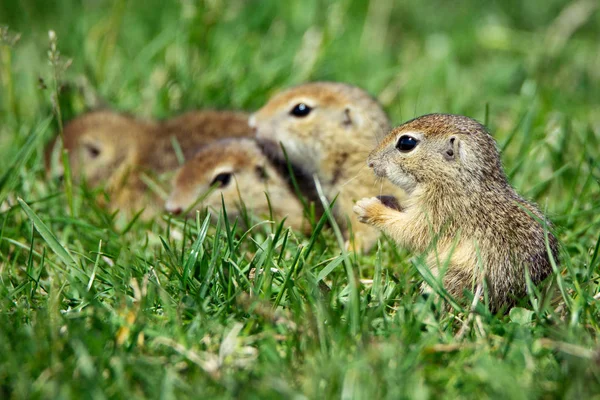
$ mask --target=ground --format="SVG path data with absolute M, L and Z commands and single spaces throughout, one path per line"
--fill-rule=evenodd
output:
M 0 81 L 0 395 L 4 398 L 443 398 L 589 398 L 600 395 L 599 308 L 600 180 L 600 9 L 596 0 L 477 2 L 360 0 L 220 1 L 47 1 L 23 0 L 0 3 Z M 467 115 L 487 124 L 499 144 L 510 181 L 523 195 L 539 204 L 553 222 L 562 247 L 558 271 L 507 314 L 491 315 L 480 307 L 471 314 L 464 302 L 448 313 L 437 297 L 420 294 L 423 261 L 383 237 L 376 252 L 361 256 L 345 253 L 328 227 L 306 237 L 274 225 L 261 225 L 248 231 L 222 222 L 160 218 L 150 223 L 113 216 L 98 206 L 96 193 L 47 178 L 44 172 L 44 147 L 64 121 L 91 108 L 103 105 L 145 117 L 165 118 L 193 108 L 258 109 L 276 90 L 311 80 L 337 80 L 360 85 L 379 98 L 395 124 L 428 112 L 447 112 Z

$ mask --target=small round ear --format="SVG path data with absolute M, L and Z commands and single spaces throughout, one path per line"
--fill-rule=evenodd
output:
M 458 139 L 454 136 L 452 136 L 446 143 L 442 152 L 443 157 L 448 161 L 452 161 L 455 160 L 458 155 L 460 143 Z
M 342 126 L 346 128 L 349 128 L 353 126 L 360 126 L 362 123 L 362 117 L 360 113 L 348 106 L 344 109 L 344 111 L 342 119 Z
M 269 177 L 267 172 L 265 168 L 263 166 L 259 165 L 258 164 L 255 168 L 255 172 L 258 177 L 260 181 L 267 181 Z

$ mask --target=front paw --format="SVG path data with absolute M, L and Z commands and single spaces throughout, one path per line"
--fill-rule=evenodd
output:
M 357 215 L 359 221 L 363 223 L 372 223 L 373 219 L 377 214 L 377 209 L 384 206 L 380 200 L 375 197 L 370 198 L 364 198 L 356 202 L 353 208 L 354 213 Z

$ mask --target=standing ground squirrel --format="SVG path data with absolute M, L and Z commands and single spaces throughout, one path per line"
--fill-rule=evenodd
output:
M 172 192 L 165 206 L 167 211 L 177 214 L 191 207 L 206 194 L 197 208 L 206 207 L 211 210 L 222 210 L 222 197 L 226 208 L 228 217 L 233 220 L 240 215 L 242 203 L 251 214 L 262 217 L 270 217 L 271 210 L 276 220 L 286 219 L 287 224 L 297 230 L 308 227 L 303 218 L 303 206 L 294 194 L 277 166 L 264 155 L 255 140 L 244 138 L 220 140 L 204 147 L 190 160 L 181 167 L 174 179 Z M 196 208 L 191 208 L 192 213 Z M 267 201 L 266 192 L 269 197 Z
M 258 140 L 277 152 L 274 157 L 285 158 L 279 144 L 283 144 L 291 164 L 308 177 L 317 176 L 329 201 L 339 194 L 333 211 L 337 221 L 348 235 L 348 218 L 352 226 L 355 241 L 354 249 L 368 250 L 376 243 L 379 233 L 376 229 L 359 224 L 352 211 L 354 202 L 380 186 L 364 166 L 364 160 L 375 144 L 389 131 L 390 125 L 386 114 L 379 103 L 362 89 L 342 83 L 318 82 L 302 85 L 286 90 L 274 96 L 261 109 L 251 116 L 250 125 L 255 128 Z M 390 185 L 385 190 L 402 197 L 400 190 Z
M 153 175 L 174 171 L 180 164 L 174 142 L 178 144 L 184 159 L 189 159 L 203 146 L 225 137 L 254 136 L 253 132 L 248 125 L 248 115 L 242 112 L 220 111 L 193 111 L 159 123 L 141 120 L 111 111 L 96 111 L 84 114 L 67 123 L 64 130 L 64 146 L 69 152 L 69 161 L 75 180 L 85 179 L 90 186 L 104 185 L 111 196 L 110 209 L 138 210 L 147 206 L 146 216 L 150 216 L 155 212 L 163 209 L 162 202 L 157 194 L 152 192 L 143 181 L 142 175 L 146 173 Z M 48 146 L 47 157 L 48 162 L 55 146 L 54 142 Z
M 365 198 L 356 203 L 354 210 L 361 221 L 382 230 L 401 246 L 417 252 L 428 252 L 427 263 L 435 277 L 447 265 L 446 271 L 442 273 L 444 286 L 453 296 L 462 297 L 464 289 L 472 289 L 485 282 L 493 311 L 511 305 L 526 293 L 526 268 L 534 283 L 539 283 L 553 271 L 546 245 L 548 243 L 553 258 L 557 263 L 558 241 L 547 229 L 548 223 L 538 208 L 518 195 L 508 182 L 503 170 L 495 141 L 481 124 L 467 117 L 441 114 L 431 114 L 414 119 L 392 130 L 370 155 L 367 162 L 377 176 L 388 179 L 407 193 L 407 198 L 392 206 L 386 205 L 378 198 Z

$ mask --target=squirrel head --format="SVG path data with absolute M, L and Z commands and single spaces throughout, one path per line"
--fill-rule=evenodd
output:
M 377 137 L 382 138 L 389 129 L 388 118 L 380 104 L 364 90 L 346 84 L 329 82 L 316 82 L 297 86 L 284 91 L 272 97 L 263 107 L 250 117 L 249 125 L 255 129 L 257 138 L 261 142 L 268 141 L 283 145 L 291 163 L 304 166 L 308 174 L 323 170 L 320 166 L 324 159 L 339 149 L 346 152 L 352 152 L 358 149 L 363 150 L 376 142 Z
M 174 178 L 172 191 L 165 205 L 166 210 L 171 213 L 178 214 L 186 210 L 190 211 L 191 215 L 195 214 L 194 210 L 206 208 L 214 210 L 221 210 L 223 200 L 229 217 L 235 217 L 238 213 L 241 198 L 248 207 L 256 212 L 268 212 L 269 207 L 265 193 L 267 184 L 273 181 L 272 172 L 268 166 L 268 160 L 262 153 L 256 142 L 251 139 L 225 139 L 203 147 L 196 155 L 182 166 Z
M 116 171 L 122 172 L 126 169 L 132 167 L 143 143 L 144 137 L 151 129 L 151 125 L 116 113 L 100 111 L 86 114 L 71 121 L 64 127 L 63 146 L 68 152 L 70 166 L 73 178 L 77 180 L 84 179 L 89 185 L 94 186 L 105 182 L 115 175 Z M 64 174 L 58 147 L 61 141 L 57 139 L 49 144 L 46 152 L 47 162 L 47 168 L 60 177 Z
M 474 188 L 498 184 L 505 185 L 506 181 L 495 142 L 483 125 L 468 117 L 445 114 L 429 114 L 412 120 L 392 130 L 374 151 L 369 155 L 367 163 L 379 177 L 386 177 L 409 194 L 421 185 L 437 185 L 445 186 L 456 185 Z

